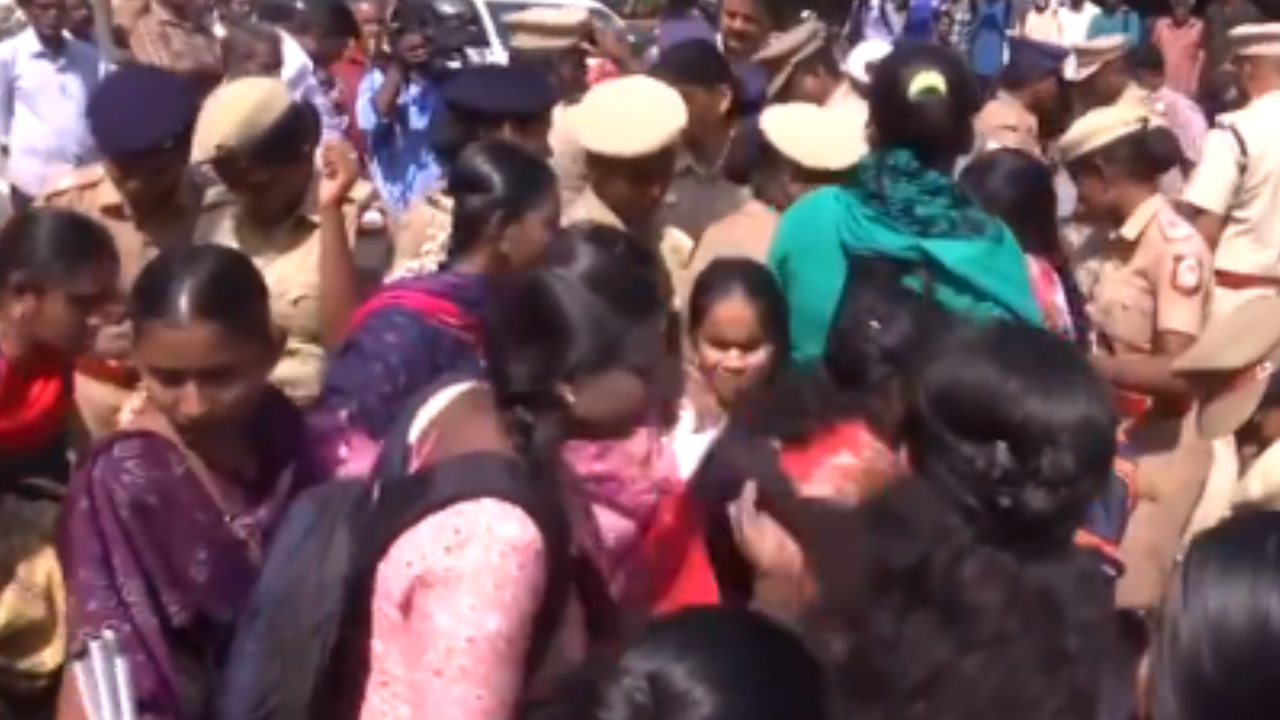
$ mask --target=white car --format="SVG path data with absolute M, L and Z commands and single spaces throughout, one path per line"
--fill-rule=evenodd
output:
M 606 5 L 596 0 L 473 0 L 479 12 L 481 22 L 488 39 L 488 48 L 486 54 L 492 61 L 505 64 L 509 57 L 508 46 L 508 34 L 503 19 L 510 14 L 535 7 L 574 8 L 583 8 L 587 10 L 594 25 L 620 33 L 629 40 L 631 36 L 624 21 Z

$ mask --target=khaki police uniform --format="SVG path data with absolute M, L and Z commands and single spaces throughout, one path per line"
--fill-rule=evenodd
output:
M 767 259 L 778 222 L 778 212 L 760 200 L 751 199 L 736 211 L 710 225 L 696 244 L 687 267 L 676 279 L 676 291 L 682 307 L 687 306 L 687 299 L 698 276 L 713 261 L 724 258 L 749 258 L 763 264 Z
M 502 20 L 509 34 L 509 46 L 515 53 L 558 53 L 581 46 L 591 26 L 590 15 L 585 8 L 536 7 L 506 15 Z M 553 110 L 548 142 L 551 152 L 551 162 L 560 181 L 561 207 L 570 207 L 586 188 L 585 154 L 567 120 L 567 114 L 574 104 L 563 99 Z
M 825 175 L 832 178 L 851 167 L 866 153 L 868 148 L 864 135 L 848 131 L 849 108 L 838 104 L 821 106 L 810 103 L 776 103 L 765 108 L 759 119 L 759 126 L 764 139 L 793 173 L 804 173 L 811 179 Z M 709 226 L 701 236 L 687 268 L 676 279 L 678 297 L 686 300 L 698 275 L 715 259 L 725 257 L 745 257 L 764 262 L 767 258 L 778 219 L 777 210 L 755 198 L 743 204 L 739 209 Z
M 1237 307 L 1213 321 L 1193 346 L 1177 358 L 1173 365 L 1175 373 L 1184 375 L 1197 398 L 1196 423 L 1202 437 L 1235 451 L 1235 435 L 1259 409 L 1280 362 L 1280 296 L 1270 295 L 1245 299 Z M 1236 505 L 1260 504 L 1271 509 L 1280 509 L 1280 442 L 1262 450 L 1258 458 L 1233 456 L 1232 473 L 1211 480 L 1192 528 L 1193 532 L 1207 529 L 1224 519 Z
M 573 111 L 571 120 L 580 143 L 588 154 L 618 160 L 641 160 L 676 147 L 688 119 L 684 101 L 676 91 L 660 81 L 645 76 L 635 75 L 612 80 L 592 88 Z M 686 271 L 693 251 L 694 242 L 686 233 L 655 218 L 643 225 L 627 224 L 589 188 L 562 213 L 562 224 L 598 223 L 629 231 L 647 247 L 659 253 L 667 270 L 659 280 L 674 305 L 678 304 L 673 278 Z
M 1189 223 L 1179 216 L 1164 196 L 1157 193 L 1138 206 L 1101 248 L 1100 271 L 1089 309 L 1104 350 L 1116 356 L 1153 354 L 1159 333 L 1177 333 L 1197 337 L 1204 331 L 1213 285 L 1213 256 L 1207 244 Z M 1214 458 L 1210 444 L 1199 437 L 1184 408 L 1166 398 L 1149 398 L 1117 389 L 1117 400 L 1126 423 L 1127 440 L 1137 449 L 1138 502 L 1119 550 L 1127 570 L 1117 585 L 1117 602 L 1123 607 L 1151 607 L 1159 601 L 1181 546 L 1181 540 L 1203 491 Z M 1059 145 L 1067 163 L 1135 132 L 1147 130 L 1153 119 L 1137 106 L 1113 105 L 1088 112 L 1069 128 Z
M 129 64 L 108 75 L 86 105 L 85 118 L 96 145 L 106 160 L 170 152 L 178 148 L 190 131 L 199 109 L 200 95 L 182 76 L 155 67 Z M 109 177 L 106 165 L 93 165 L 73 170 L 55 182 L 46 194 L 37 199 L 37 204 L 77 211 L 102 223 L 113 237 L 121 263 L 120 290 L 127 294 L 143 266 L 162 249 L 190 244 L 201 205 L 201 190 L 190 176 L 172 194 L 172 202 L 144 218 L 135 215 L 119 185 Z M 95 341 L 100 352 L 90 352 L 77 361 L 76 400 L 83 427 L 96 439 L 115 429 L 119 412 L 138 384 L 137 373 L 122 355 L 129 338 L 128 323 L 102 329 Z M 144 104 L 149 111 L 140 115 L 137 108 Z
M 320 218 L 308 209 L 300 212 L 281 226 L 269 228 L 254 227 L 238 216 L 238 198 L 222 187 L 210 191 L 196 236 L 201 241 L 221 244 L 241 250 L 252 260 L 262 275 L 269 292 L 273 320 L 287 337 L 283 355 L 271 374 L 271 380 L 296 402 L 305 406 L 318 396 L 324 366 L 325 350 L 322 340 L 320 305 L 321 286 L 320 265 Z M 353 237 L 353 223 L 347 225 L 348 238 Z M 355 208 L 359 202 L 353 197 L 350 206 Z
M 750 199 L 750 189 L 726 180 L 721 173 L 720 162 L 710 166 L 703 166 L 687 152 L 683 151 L 678 155 L 675 176 L 666 196 L 662 220 L 693 238 L 700 237 L 711 224 L 726 217 L 744 206 Z
M 551 153 L 551 164 L 556 173 L 559 183 L 561 207 L 570 207 L 587 189 L 586 153 L 579 141 L 568 119 L 575 104 L 562 102 L 553 109 L 548 141 Z
M 285 352 L 271 374 L 271 380 L 300 405 L 307 405 L 318 396 L 326 352 L 322 343 L 320 258 L 323 244 L 319 217 L 314 211 L 314 187 L 296 214 L 278 227 L 257 227 L 241 216 L 239 198 L 221 186 L 207 192 L 200 224 L 195 233 L 197 241 L 216 243 L 239 249 L 249 257 L 261 273 L 269 292 L 273 320 L 286 335 Z M 220 86 L 203 105 L 196 127 L 192 145 L 192 164 L 208 163 L 221 155 L 250 145 L 292 108 L 294 102 L 285 84 L 274 78 L 251 77 L 236 80 Z M 350 243 L 358 236 L 360 216 L 373 199 L 368 185 L 353 187 L 344 209 L 344 230 Z
M 1222 317 L 1250 297 L 1275 294 L 1280 288 L 1280 235 L 1275 224 L 1280 213 L 1280 92 L 1274 92 L 1253 99 L 1242 109 L 1219 116 L 1206 137 L 1201 159 L 1182 194 L 1184 202 L 1224 220 L 1224 227 L 1215 252 L 1217 286 L 1213 317 Z M 1280 57 L 1280 24 L 1240 26 L 1230 33 L 1231 48 L 1236 55 Z

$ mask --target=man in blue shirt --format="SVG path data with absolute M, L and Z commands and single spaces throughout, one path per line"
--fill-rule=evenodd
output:
M 403 212 L 412 200 L 423 197 L 435 189 L 443 177 L 441 168 L 429 145 L 429 127 L 438 105 L 437 94 L 429 76 L 429 44 L 420 24 L 401 17 L 400 30 L 392 38 L 392 57 L 384 66 L 370 69 L 361 82 L 357 93 L 356 114 L 357 128 L 367 136 L 370 172 L 387 210 L 394 216 Z

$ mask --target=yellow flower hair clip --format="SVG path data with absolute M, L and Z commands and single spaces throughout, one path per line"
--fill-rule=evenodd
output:
M 944 76 L 936 70 L 925 70 L 915 75 L 907 86 L 907 96 L 909 100 L 915 100 L 928 93 L 933 92 L 945 97 L 948 90 L 948 84 Z

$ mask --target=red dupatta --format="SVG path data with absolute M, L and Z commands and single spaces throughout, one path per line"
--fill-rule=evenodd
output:
M 28 452 L 42 448 L 55 440 L 65 427 L 71 401 L 70 364 L 56 352 L 40 351 L 19 365 L 13 365 L 0 356 L 0 454 L 9 455 Z

